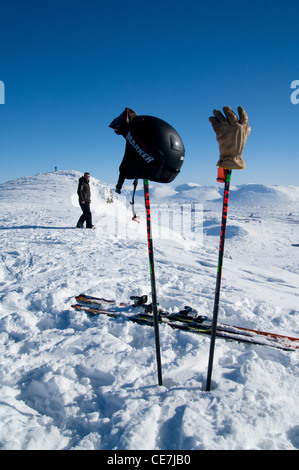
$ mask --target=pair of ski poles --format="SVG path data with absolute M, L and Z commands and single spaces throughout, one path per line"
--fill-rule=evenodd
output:
M 225 238 L 228 208 L 229 192 L 231 177 L 231 170 L 227 170 L 219 169 L 217 181 L 225 183 L 224 189 L 222 215 L 219 250 L 217 275 L 216 284 L 211 334 L 209 360 L 206 387 L 206 391 L 210 391 L 216 336 L 219 305 L 220 294 L 224 251 Z M 163 385 L 160 347 L 158 314 L 155 273 L 154 261 L 153 244 L 151 229 L 151 212 L 150 203 L 149 184 L 148 179 L 144 179 L 144 192 L 147 226 L 147 238 L 149 262 L 152 299 L 152 303 L 154 326 L 155 338 L 156 354 L 158 378 L 158 384 Z

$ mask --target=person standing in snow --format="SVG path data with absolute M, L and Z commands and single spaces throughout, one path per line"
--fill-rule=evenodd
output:
M 92 215 L 90 209 L 91 198 L 91 194 L 89 182 L 90 178 L 90 173 L 86 172 L 79 180 L 78 188 L 77 192 L 79 199 L 79 203 L 83 213 L 79 219 L 77 224 L 77 228 L 83 228 L 85 221 L 86 223 L 86 228 L 93 228 L 92 221 Z

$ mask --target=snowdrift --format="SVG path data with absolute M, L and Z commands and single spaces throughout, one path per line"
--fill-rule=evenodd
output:
M 97 230 L 79 230 L 75 228 L 80 212 L 76 192 L 80 173 L 76 171 L 60 171 L 22 178 L 0 185 L 0 290 L 1 385 L 0 394 L 0 449 L 192 450 L 277 449 L 293 450 L 299 448 L 298 369 L 298 353 L 217 340 L 211 392 L 204 392 L 209 350 L 209 338 L 171 329 L 165 324 L 160 327 L 162 357 L 163 387 L 157 385 L 153 328 L 100 316 L 91 317 L 70 308 L 79 292 L 127 301 L 131 295 L 150 294 L 150 288 L 142 189 L 138 190 L 136 201 L 141 223 L 133 223 L 130 204 L 131 185 L 127 186 L 121 196 L 115 195 L 107 185 L 91 177 L 93 221 Z M 226 323 L 299 336 L 298 287 L 299 283 L 298 212 L 299 187 L 253 185 L 233 186 L 230 197 L 219 319 Z M 151 185 L 158 303 L 171 311 L 191 304 L 201 314 L 212 315 L 217 265 L 223 186 L 208 187 L 190 183 L 183 185 Z M 186 209 L 187 230 L 173 220 Z

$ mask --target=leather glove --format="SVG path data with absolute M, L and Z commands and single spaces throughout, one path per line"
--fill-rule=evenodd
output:
M 224 115 L 217 109 L 213 111 L 214 117 L 210 117 L 209 119 L 216 134 L 216 136 L 219 146 L 220 154 L 220 158 L 216 166 L 226 169 L 245 169 L 246 167 L 242 155 L 246 141 L 251 131 L 251 129 L 248 124 L 248 117 L 245 111 L 242 107 L 238 106 L 239 119 L 230 106 L 228 106 L 223 108 Z

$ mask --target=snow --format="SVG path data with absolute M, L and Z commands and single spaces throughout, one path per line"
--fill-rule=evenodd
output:
M 97 230 L 79 230 L 74 228 L 81 212 L 77 200 L 77 180 L 82 174 L 76 171 L 59 171 L 23 178 L 0 185 L 1 242 L 0 269 L 0 362 L 0 449 L 139 450 L 199 450 L 274 449 L 294 450 L 299 448 L 298 353 L 216 339 L 211 392 L 205 390 L 210 341 L 208 337 L 171 329 L 166 325 L 160 325 L 163 385 L 158 386 L 153 329 L 119 319 L 97 316 L 92 317 L 72 309 L 75 295 L 81 293 L 128 301 L 131 295 L 150 294 L 150 286 L 142 187 L 137 192 L 136 209 L 140 218 L 139 225 L 131 220 L 130 195 L 132 188 L 129 182 L 121 196 L 112 195 L 110 187 L 91 177 L 93 220 Z M 231 186 L 219 318 L 226 323 L 299 336 L 298 288 L 299 284 L 298 211 L 299 187 L 255 185 Z M 213 188 L 190 183 L 179 186 L 150 184 L 158 302 L 170 311 L 190 304 L 202 314 L 212 316 L 218 255 L 223 185 L 215 183 Z M 183 206 L 187 214 L 184 230 L 174 221 Z M 237 180 L 237 171 L 232 178 L 233 185 Z

